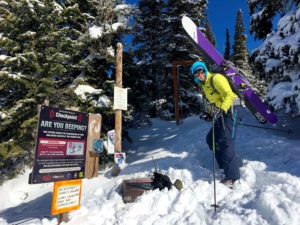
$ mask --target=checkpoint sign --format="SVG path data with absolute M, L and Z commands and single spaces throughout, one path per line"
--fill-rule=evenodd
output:
M 32 184 L 40 183 L 53 182 L 67 180 L 75 180 L 79 178 L 83 178 L 85 169 L 86 150 L 89 115 L 86 113 L 64 109 L 56 108 L 42 105 L 39 117 L 38 130 L 34 163 L 31 181 Z
M 53 215 L 58 214 L 59 214 L 70 211 L 75 210 L 80 208 L 81 190 L 82 182 L 81 178 L 77 180 L 63 181 L 55 182 L 54 185 L 51 214 Z

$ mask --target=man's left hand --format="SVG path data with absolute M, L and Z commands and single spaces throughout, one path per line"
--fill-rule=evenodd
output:
M 220 108 L 216 106 L 213 106 L 211 109 L 210 116 L 214 118 L 215 117 L 219 114 L 222 114 L 224 112 L 223 109 Z

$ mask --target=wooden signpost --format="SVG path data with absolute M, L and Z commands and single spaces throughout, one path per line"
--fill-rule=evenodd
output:
M 196 61 L 175 61 L 171 64 L 173 64 L 173 77 L 174 91 L 174 95 L 175 107 L 176 123 L 178 127 L 180 123 L 179 109 L 178 102 L 178 93 L 177 70 L 176 71 L 177 66 L 182 65 L 191 65 Z
M 96 177 L 98 176 L 98 172 L 99 158 L 97 154 L 93 153 L 92 149 L 94 145 L 94 139 L 98 139 L 100 138 L 101 130 L 101 124 L 102 118 L 100 114 L 93 114 L 89 113 L 89 123 L 88 130 L 87 143 L 87 147 L 85 165 L 85 173 L 84 178 L 91 178 Z
M 52 203 L 51 213 L 52 215 L 59 214 L 58 223 L 64 222 L 68 222 L 68 214 L 67 212 L 81 208 L 80 207 L 81 192 L 82 180 L 80 179 L 76 180 L 66 181 L 55 182 L 54 185 Z
M 124 91 L 122 90 L 118 90 L 122 88 L 122 61 L 123 45 L 120 43 L 118 43 L 117 48 L 117 57 L 116 78 L 116 91 L 120 91 L 118 95 L 114 96 L 114 101 L 118 101 L 118 104 L 114 103 L 115 109 L 115 155 L 122 152 L 122 111 L 124 103 L 122 105 L 121 101 L 124 101 L 124 96 L 119 95 Z M 119 165 L 115 163 L 114 166 L 113 171 L 113 175 L 116 176 L 118 175 L 120 171 L 120 167 Z M 126 99 L 126 110 L 127 108 L 127 97 Z

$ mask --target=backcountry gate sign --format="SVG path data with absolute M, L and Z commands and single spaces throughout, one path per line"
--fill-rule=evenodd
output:
M 83 178 L 85 166 L 85 159 L 88 125 L 88 114 L 80 112 L 46 106 L 42 106 L 39 118 L 38 133 L 36 144 L 35 158 L 32 176 L 32 183 L 38 183 L 51 182 Z

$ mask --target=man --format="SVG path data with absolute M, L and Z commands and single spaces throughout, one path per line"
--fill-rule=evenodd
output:
M 204 63 L 200 62 L 196 62 L 191 66 L 191 71 L 194 77 L 194 81 L 202 86 L 205 95 L 208 101 L 214 105 L 214 106 L 209 109 L 209 113 L 206 113 L 202 116 L 208 121 L 213 119 L 218 116 L 220 117 L 216 120 L 215 133 L 215 152 L 217 161 L 220 169 L 226 175 L 222 177 L 221 182 L 228 187 L 233 188 L 239 184 L 240 174 L 239 168 L 241 164 L 240 159 L 236 156 L 234 148 L 234 141 L 236 137 L 236 125 L 240 119 L 237 107 L 232 106 L 234 101 L 238 96 L 233 92 L 227 79 L 223 75 L 210 73 Z M 206 141 L 212 151 L 213 150 L 212 135 L 212 128 L 207 135 Z M 232 114 L 231 105 L 234 109 Z

